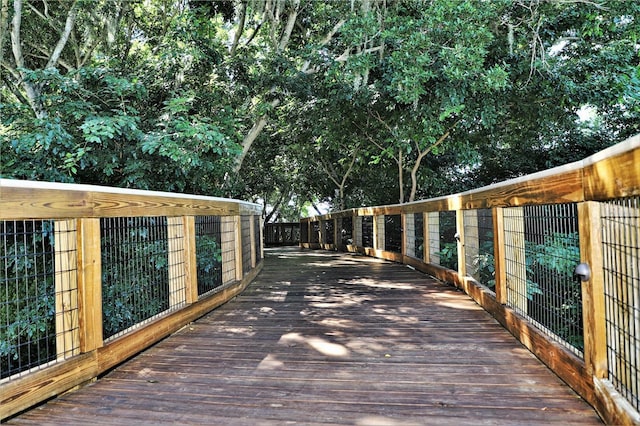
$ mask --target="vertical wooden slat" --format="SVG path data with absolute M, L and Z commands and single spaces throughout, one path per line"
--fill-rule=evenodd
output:
M 464 232 L 464 252 L 465 274 L 470 276 L 477 275 L 477 269 L 472 269 L 475 262 L 477 261 L 480 254 L 479 224 L 478 217 L 478 210 L 473 209 L 473 210 L 463 210 L 464 221 L 463 226 Z M 481 283 L 486 285 L 488 283 Z
M 197 264 L 196 244 L 195 225 L 195 216 L 183 216 L 184 238 L 185 274 L 186 298 L 186 303 L 190 304 L 196 302 L 198 299 Z
M 185 239 L 183 221 L 183 217 L 167 217 L 167 231 L 169 258 L 169 304 L 172 309 L 186 303 L 186 287 L 185 278 L 188 267 L 186 263 L 185 252 Z
M 353 219 L 353 237 L 354 245 L 358 247 L 362 247 L 363 246 L 362 223 L 362 216 L 356 215 Z
M 423 262 L 428 264 L 430 261 L 430 257 L 429 222 L 429 214 L 426 212 L 423 213 Z
M 607 355 L 604 287 L 602 242 L 600 208 L 599 203 L 590 201 L 578 204 L 579 233 L 581 261 L 589 265 L 591 272 L 590 279 L 582 284 L 583 321 L 584 333 L 584 353 L 585 363 L 589 372 L 597 378 L 603 378 L 607 376 Z
M 376 250 L 386 250 L 385 243 L 385 215 L 379 215 L 374 217 L 374 245 Z
M 255 233 L 256 233 L 254 216 L 251 216 L 249 221 L 250 223 L 250 241 L 251 251 L 250 249 L 251 255 L 251 265 L 252 269 L 255 268 L 257 260 L 256 259 L 256 247 L 255 240 L 256 242 Z
M 80 337 L 78 311 L 78 267 L 76 220 L 61 220 L 54 223 L 55 240 L 55 277 L 56 343 L 57 356 L 59 360 L 78 354 L 80 350 Z
M 429 247 L 429 258 L 427 259 L 427 263 L 440 264 L 440 255 L 438 254 L 440 251 L 439 225 L 440 223 L 439 212 L 429 212 L 428 215 L 429 235 L 429 239 L 427 243 Z M 436 235 L 432 235 L 431 229 L 438 230 Z
M 414 213 L 403 213 L 401 217 L 402 219 L 402 256 L 408 256 L 415 257 L 415 228 Z
M 236 245 L 235 234 L 236 236 L 235 227 L 235 217 L 231 216 L 223 216 L 221 219 L 221 240 L 222 262 L 222 275 L 223 285 L 232 282 L 236 279 L 236 251 L 235 243 Z
M 78 308 L 80 332 L 80 351 L 84 353 L 91 351 L 103 346 L 102 290 L 101 267 L 100 218 L 83 218 L 78 221 L 78 298 L 79 304 Z
M 243 277 L 243 250 L 242 243 L 243 245 L 242 236 L 242 217 L 238 215 L 233 218 L 234 227 L 235 251 L 235 278 L 237 281 L 241 281 Z
M 526 263 L 526 254 L 524 232 L 524 209 L 521 207 L 511 207 L 504 209 L 509 212 L 507 217 L 503 217 L 503 221 L 505 232 L 504 238 L 505 248 L 505 259 L 506 283 L 507 301 L 522 314 L 527 314 L 528 310 Z
M 501 304 L 506 304 L 506 273 L 505 258 L 504 221 L 503 208 L 499 207 L 492 208 L 494 247 L 495 286 L 496 301 Z
M 456 228 L 458 235 L 457 245 L 458 259 L 458 273 L 460 278 L 461 278 L 467 275 L 466 268 L 466 261 L 465 240 L 464 217 L 464 210 L 456 210 Z

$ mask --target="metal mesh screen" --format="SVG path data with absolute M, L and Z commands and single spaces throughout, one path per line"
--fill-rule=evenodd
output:
M 252 251 L 251 228 L 251 222 L 252 216 L 241 216 L 241 231 L 242 253 L 242 266 L 243 274 L 245 274 L 252 269 Z
M 457 243 L 455 238 L 456 230 L 456 211 L 441 211 L 439 214 L 439 229 L 440 251 L 439 250 L 440 265 L 449 269 L 456 270 L 458 269 L 458 260 Z
M 353 217 L 345 217 L 341 219 L 341 241 L 343 245 L 349 245 L 353 244 Z
M 419 259 L 424 259 L 424 213 L 416 213 L 412 216 L 414 216 L 414 256 Z
M 222 285 L 222 256 L 221 233 L 221 224 L 220 217 L 214 216 L 197 216 L 195 219 L 195 236 L 196 242 L 197 276 L 198 295 L 201 296 L 213 290 Z
M 311 221 L 310 231 L 311 233 L 310 238 L 310 242 L 313 243 L 319 243 L 320 241 L 320 222 L 316 221 L 312 222 Z
M 77 291 L 77 257 L 75 221 L 63 221 L 35 220 L 31 221 L 0 221 L 0 378 L 5 378 L 46 364 L 57 359 L 64 359 L 79 353 L 79 342 Z
M 373 234 L 373 216 L 362 216 L 362 243 L 363 247 L 374 247 Z
M 401 215 L 385 215 L 385 228 L 384 232 L 385 240 L 385 250 L 390 252 L 401 253 L 402 251 L 402 219 Z
M 439 212 L 428 212 L 428 233 L 429 255 L 429 263 L 440 265 L 440 243 Z
M 602 229 L 606 319 L 609 377 L 616 389 L 633 405 L 636 410 L 640 410 L 640 375 L 639 371 L 640 357 L 640 197 L 636 196 L 604 203 L 601 210 Z
M 582 303 L 581 283 L 574 277 L 574 268 L 580 261 L 577 210 L 576 204 L 557 204 L 555 205 L 525 206 L 524 208 L 509 208 L 504 210 L 507 287 L 507 302 L 518 312 L 529 317 L 549 336 L 572 350 L 578 355 L 582 355 L 583 345 Z
M 465 261 L 467 274 L 471 276 L 477 281 L 492 290 L 495 288 L 495 267 L 494 250 L 493 227 L 493 219 L 491 209 L 481 209 L 477 210 L 463 210 L 464 226 Z
M 308 222 L 301 222 L 300 225 L 300 241 L 304 243 L 306 243 L 310 242 L 309 237 Z
M 332 219 L 328 219 L 330 220 L 323 221 L 324 231 L 324 240 L 323 242 L 327 244 L 334 244 L 334 220 Z
M 167 221 L 166 217 L 119 217 L 119 218 L 101 218 L 102 272 L 103 324 L 104 339 L 121 334 L 126 330 L 169 309 L 169 255 Z

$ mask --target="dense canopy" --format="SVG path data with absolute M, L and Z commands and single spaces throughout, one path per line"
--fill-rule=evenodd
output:
M 281 0 L 0 0 L 0 177 L 84 183 L 234 197 L 263 201 L 268 220 L 295 220 L 304 209 L 323 203 L 334 209 L 410 201 L 476 187 L 580 159 L 640 131 L 640 2 L 611 0 L 353 0 L 347 1 Z

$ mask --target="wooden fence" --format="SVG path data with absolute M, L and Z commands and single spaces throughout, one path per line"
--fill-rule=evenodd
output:
M 288 246 L 292 245 L 297 246 L 300 242 L 300 226 L 299 222 L 290 223 L 289 221 L 285 223 L 265 223 L 264 228 L 264 242 L 265 246 Z
M 301 219 L 301 247 L 353 251 L 402 263 L 451 283 L 464 290 L 596 409 L 608 424 L 640 424 L 640 220 L 640 135 L 582 161 L 464 193 L 405 204 L 355 209 Z
M 261 206 L 227 199 L 89 186 L 0 180 L 0 420 L 93 379 L 241 292 L 262 268 Z

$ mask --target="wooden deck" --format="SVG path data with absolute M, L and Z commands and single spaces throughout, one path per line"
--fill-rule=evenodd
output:
M 267 425 L 302 424 L 402 425 L 561 424 L 600 424 L 600 420 L 592 409 L 466 295 L 401 265 L 348 254 L 280 249 L 267 251 L 265 267 L 254 283 L 239 297 L 110 372 L 100 380 L 9 420 L 10 424 L 94 425 L 99 424 L 166 424 Z

